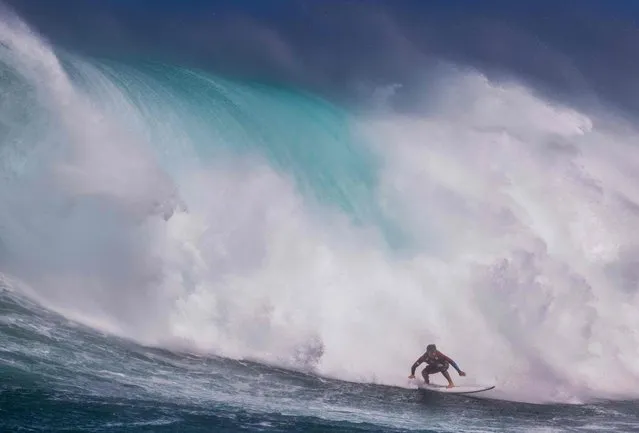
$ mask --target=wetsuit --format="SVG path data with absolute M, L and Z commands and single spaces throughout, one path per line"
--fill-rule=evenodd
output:
M 432 355 L 427 352 L 422 355 L 411 367 L 411 375 L 414 375 L 417 367 L 424 362 L 428 364 L 426 368 L 421 372 L 426 378 L 426 375 L 441 372 L 446 372 L 450 364 L 459 372 L 461 371 L 456 363 L 450 358 L 437 350 Z

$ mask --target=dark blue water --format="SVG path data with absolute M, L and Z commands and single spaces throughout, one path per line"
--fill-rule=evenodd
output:
M 3 288 L 1 339 L 0 427 L 5 431 L 257 431 L 280 432 L 300 431 L 433 432 L 477 431 L 638 431 L 636 402 L 615 402 L 581 405 L 539 405 L 478 398 L 434 394 L 426 391 L 337 381 L 251 362 L 231 361 L 215 357 L 153 349 L 101 334 L 45 311 Z

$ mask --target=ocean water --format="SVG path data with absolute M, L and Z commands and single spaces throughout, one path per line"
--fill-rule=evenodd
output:
M 609 113 L 593 113 L 551 101 L 520 82 L 497 83 L 478 71 L 451 68 L 431 98 L 430 109 L 418 115 L 395 110 L 378 97 L 369 107 L 341 105 L 299 87 L 241 79 L 166 62 L 93 57 L 55 46 L 18 16 L 6 11 L 0 20 L 0 427 L 4 431 L 469 431 L 639 431 L 639 301 L 637 264 L 639 208 L 637 130 Z M 495 390 L 472 396 L 437 395 L 420 390 L 408 377 L 412 363 L 432 341 L 459 363 L 468 376 L 452 378 L 459 384 L 495 384 Z M 392 97 L 392 86 L 375 93 Z

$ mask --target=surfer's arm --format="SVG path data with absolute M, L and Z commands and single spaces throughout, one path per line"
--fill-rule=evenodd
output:
M 414 376 L 415 372 L 415 371 L 420 364 L 424 362 L 424 357 L 423 355 L 419 358 L 418 358 L 412 366 L 411 369 L 411 376 Z
M 461 369 L 460 369 L 455 361 L 449 357 L 440 352 L 439 351 L 439 355 L 451 365 L 459 374 L 463 373 Z

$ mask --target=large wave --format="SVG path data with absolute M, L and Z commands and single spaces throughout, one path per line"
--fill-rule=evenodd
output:
M 579 401 L 591 397 L 635 397 L 639 376 L 637 273 L 636 269 L 638 194 L 634 185 L 639 162 L 634 129 L 546 101 L 522 85 L 492 83 L 478 73 L 451 73 L 441 84 L 427 114 L 405 115 L 382 109 L 354 113 L 297 90 L 236 81 L 176 67 L 94 60 L 55 51 L 15 17 L 0 21 L 2 185 L 0 189 L 0 263 L 2 272 L 21 281 L 20 288 L 47 307 L 85 324 L 147 344 L 207 352 L 234 358 L 249 358 L 347 380 L 406 386 L 409 366 L 431 341 L 459 362 L 469 377 L 457 381 L 494 381 L 505 399 Z

